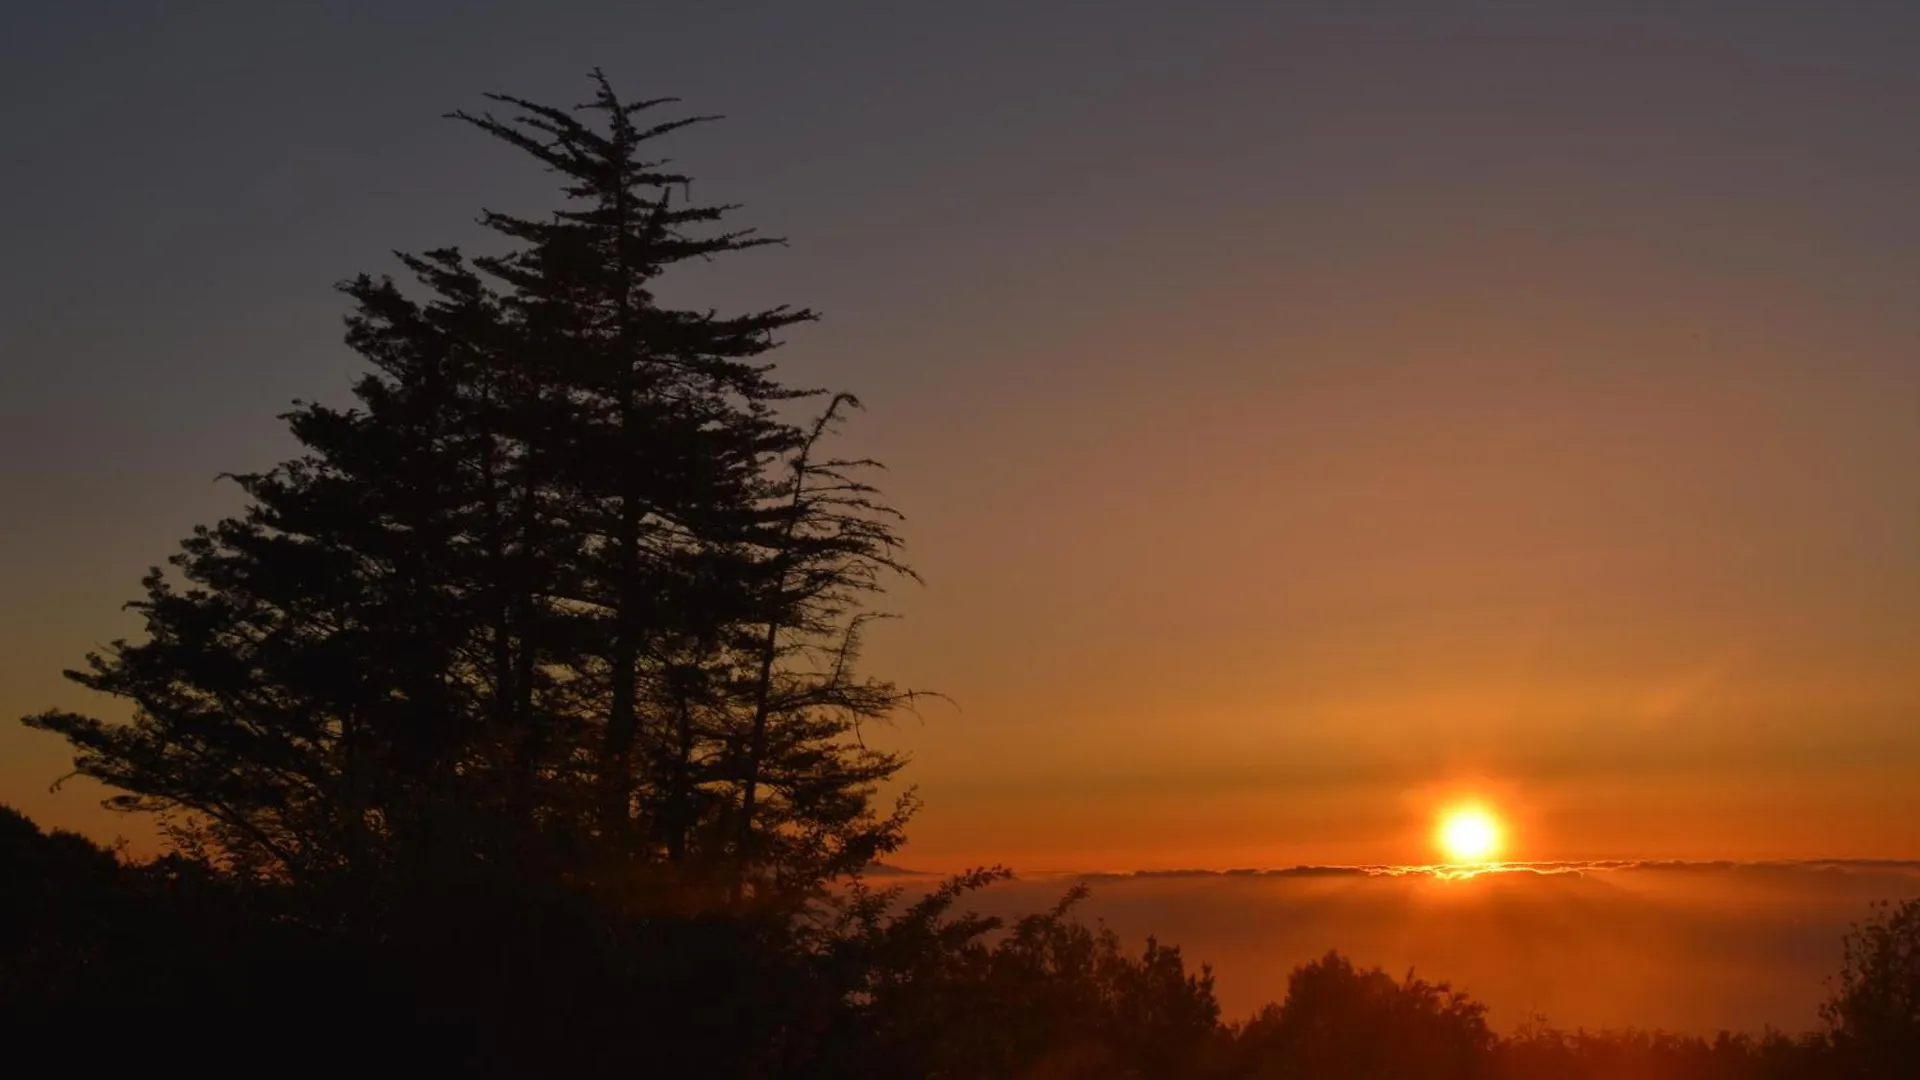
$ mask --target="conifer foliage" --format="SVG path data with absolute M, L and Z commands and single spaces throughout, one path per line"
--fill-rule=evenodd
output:
M 363 275 L 341 286 L 353 305 L 346 342 L 370 364 L 348 409 L 301 402 L 285 417 L 303 452 L 271 471 L 233 477 L 249 500 L 242 514 L 195 531 L 135 603 L 147 635 L 113 644 L 69 677 L 133 705 L 128 724 L 61 712 L 27 718 L 77 747 L 76 770 L 121 790 L 119 805 L 167 813 L 183 841 L 235 869 L 306 888 L 387 889 L 396 881 L 461 881 L 480 875 L 566 885 L 626 904 L 793 912 L 898 843 L 910 801 L 877 806 L 876 789 L 902 762 L 861 745 L 858 726 L 908 704 L 912 694 L 856 669 L 868 602 L 903 575 L 896 515 L 868 480 L 876 464 L 835 455 L 834 434 L 857 400 L 787 384 L 767 358 L 783 332 L 815 316 L 790 306 L 737 314 L 675 308 L 657 298 L 660 278 L 682 262 L 726 257 L 774 241 L 724 224 L 735 207 L 698 204 L 653 147 L 700 117 L 651 121 L 672 99 L 624 102 L 596 71 L 594 99 L 573 110 L 493 96 L 494 112 L 453 116 L 543 164 L 562 181 L 562 208 L 540 218 L 488 212 L 480 219 L 505 250 L 473 258 L 452 248 L 401 257 L 414 285 Z

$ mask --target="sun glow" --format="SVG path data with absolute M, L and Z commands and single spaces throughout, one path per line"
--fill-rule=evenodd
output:
M 1502 830 L 1499 821 L 1487 810 L 1478 806 L 1456 806 L 1442 813 L 1436 833 L 1437 842 L 1448 861 L 1458 864 L 1487 863 L 1498 854 L 1501 846 Z

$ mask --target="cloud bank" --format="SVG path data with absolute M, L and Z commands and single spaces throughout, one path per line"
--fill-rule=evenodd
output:
M 1044 909 L 1076 882 L 1092 889 L 1081 913 L 1137 942 L 1150 934 L 1213 966 L 1226 1015 L 1239 1018 L 1284 995 L 1292 967 L 1335 948 L 1363 964 L 1450 982 L 1489 1004 L 1494 1025 L 1504 1030 L 1536 1014 L 1561 1027 L 1645 1027 L 1706 1033 L 1774 1027 L 1795 1031 L 1815 1026 L 1826 979 L 1840 967 L 1842 934 L 1876 902 L 1920 896 L 1920 860 L 1682 861 L 1599 861 L 1509 864 L 1471 872 L 1444 866 L 1315 866 L 1025 875 L 977 894 L 970 906 L 984 913 L 1011 915 Z M 912 889 L 935 879 L 906 873 L 895 878 Z

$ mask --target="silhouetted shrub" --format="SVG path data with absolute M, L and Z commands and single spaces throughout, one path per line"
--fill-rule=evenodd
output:
M 1843 967 L 1821 1012 L 1851 1075 L 1863 1078 L 1910 1078 L 1920 1074 L 1920 897 L 1897 905 L 1879 904 L 1869 918 L 1858 925 L 1845 937 Z
M 1192 1075 L 1209 1046 L 1221 1036 L 1211 970 L 1189 974 L 1179 950 L 1150 940 L 1138 956 L 1128 953 L 1114 932 L 1077 922 L 1071 913 L 1086 892 L 1074 889 L 1055 909 L 1004 925 L 996 919 L 952 912 L 963 894 L 1002 876 L 1003 872 L 981 871 L 959 878 L 893 917 L 878 917 L 878 906 L 888 895 L 867 896 L 854 906 L 847 943 L 861 952 L 848 1016 L 854 1041 L 845 1074 L 866 1077 L 1101 1077 L 1176 1078 Z
M 1237 1075 L 1282 1080 L 1392 1080 L 1416 1076 L 1433 1080 L 1468 1080 L 1486 1075 L 1494 1037 L 1484 1020 L 1485 1006 L 1445 983 L 1430 983 L 1411 974 L 1399 981 L 1377 969 L 1361 970 L 1335 951 L 1294 970 L 1289 977 L 1288 996 L 1282 1004 L 1268 1006 L 1237 1032 L 1235 1054 Z
M 1831 1076 L 1833 1067 L 1830 1043 L 1817 1033 L 1794 1038 L 1770 1029 L 1759 1037 L 1723 1031 L 1711 1039 L 1656 1031 L 1562 1031 L 1536 1022 L 1525 1025 L 1495 1045 L 1493 1075 L 1499 1080 L 1763 1080 L 1814 1080 Z

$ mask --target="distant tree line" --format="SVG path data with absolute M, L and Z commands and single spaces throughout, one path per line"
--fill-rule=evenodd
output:
M 411 285 L 365 275 L 347 281 L 347 343 L 368 362 L 348 407 L 298 402 L 285 418 L 301 452 L 272 470 L 231 477 L 247 498 L 242 512 L 192 533 L 133 603 L 145 634 L 104 648 L 68 677 L 129 706 L 128 721 L 51 711 L 24 720 L 71 743 L 77 772 L 115 788 L 112 806 L 157 815 L 172 850 L 138 862 L 0 809 L 0 1018 L 17 1032 L 60 1033 L 69 1065 L 313 1067 L 766 1078 L 1891 1076 L 1912 1064 L 1920 988 L 1915 907 L 1887 911 L 1856 934 L 1822 1034 L 1796 1039 L 1488 1031 L 1481 1005 L 1441 984 L 1394 979 L 1331 954 L 1294 972 L 1287 999 L 1243 1023 L 1222 1023 L 1210 972 L 1153 940 L 1140 952 L 1073 916 L 1080 894 L 1012 924 L 967 913 L 965 896 L 1006 874 L 979 869 L 917 899 L 866 884 L 861 871 L 900 845 L 915 799 L 881 794 L 904 761 L 866 746 L 861 728 L 911 706 L 917 693 L 860 671 L 861 639 L 888 584 L 912 576 L 872 462 L 834 450 L 854 397 L 786 383 L 767 356 L 812 311 L 783 307 L 735 314 L 669 305 L 658 289 L 667 270 L 776 242 L 725 224 L 732 207 L 693 202 L 689 179 L 652 154 L 656 140 L 702 118 L 650 119 L 666 101 L 625 102 L 597 72 L 594 100 L 574 110 L 496 96 L 503 112 L 453 115 L 547 167 L 561 182 L 562 205 L 546 215 L 482 214 L 497 251 L 401 254 Z

